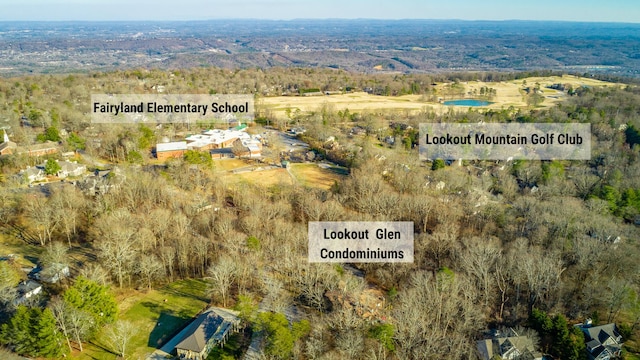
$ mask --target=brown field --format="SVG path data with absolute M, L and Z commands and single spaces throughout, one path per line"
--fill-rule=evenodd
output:
M 221 159 L 219 160 L 214 160 L 213 163 L 216 171 L 228 171 L 244 167 L 251 165 L 243 160 L 237 159 Z
M 346 169 L 334 167 L 325 169 L 320 167 L 315 163 L 306 163 L 304 164 L 291 164 L 290 171 L 296 178 L 301 185 L 309 187 L 315 187 L 323 189 L 329 189 L 333 186 L 335 181 L 339 181 L 343 179 L 346 173 Z
M 230 184 L 245 182 L 251 184 L 258 184 L 265 187 L 270 187 L 276 185 L 293 185 L 293 180 L 285 168 L 279 168 L 281 169 L 276 169 L 261 171 L 253 171 L 236 174 L 229 173 L 222 178 Z
M 290 173 L 286 169 L 282 168 L 260 171 L 252 171 L 235 174 L 230 172 L 222 177 L 228 185 L 243 183 L 256 184 L 267 188 L 278 185 L 284 185 L 289 186 L 298 184 L 307 187 L 312 187 L 324 189 L 329 189 L 337 181 L 342 180 L 348 170 L 334 166 L 327 168 L 322 168 L 315 163 L 295 164 L 291 164 Z
M 268 97 L 260 99 L 259 103 L 273 111 L 275 115 L 282 118 L 286 117 L 285 110 L 290 108 L 292 112 L 298 109 L 304 113 L 317 111 L 323 106 L 327 106 L 335 111 L 347 109 L 351 112 L 368 112 L 405 111 L 414 113 L 428 109 L 433 109 L 437 111 L 443 111 L 451 107 L 434 102 L 427 102 L 422 95 L 384 96 L 369 95 L 363 92 L 338 95 L 299 97 L 294 96 L 282 97 Z M 564 93 L 544 87 L 555 83 L 570 84 L 574 87 L 585 86 L 615 86 L 620 84 L 611 83 L 588 78 L 565 75 L 565 76 L 534 77 L 497 83 L 492 81 L 488 83 L 476 81 L 464 82 L 466 97 L 470 98 L 469 92 L 474 89 L 478 90 L 484 86 L 496 89 L 497 95 L 492 99 L 493 103 L 485 108 L 499 109 L 513 106 L 517 108 L 526 108 L 527 104 L 522 92 L 523 80 L 527 81 L 527 86 L 534 86 L 536 82 L 540 84 L 545 96 L 542 106 L 547 107 L 551 106 L 563 99 Z M 440 84 L 435 87 L 440 93 L 446 84 Z M 466 111 L 467 107 L 460 106 L 459 109 Z

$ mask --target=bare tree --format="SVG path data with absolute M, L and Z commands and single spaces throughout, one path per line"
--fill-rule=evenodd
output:
M 131 214 L 126 211 L 119 211 L 97 220 L 96 227 L 99 237 L 96 241 L 96 246 L 99 251 L 99 257 L 104 265 L 114 274 L 120 287 L 122 287 L 126 276 L 132 272 L 134 263 L 135 255 L 136 236 L 134 224 L 131 223 Z
M 71 247 L 71 238 L 77 233 L 77 224 L 81 208 L 84 206 L 84 199 L 80 191 L 76 187 L 64 186 L 60 190 L 53 193 L 51 200 L 56 208 L 58 208 L 60 212 L 60 223 L 68 241 L 68 246 Z
M 56 298 L 51 302 L 49 306 L 56 320 L 56 324 L 64 336 L 68 346 L 70 352 L 73 350 L 70 341 L 70 332 L 68 328 L 68 318 L 67 320 L 68 307 L 64 301 L 60 298 Z
M 161 262 L 157 259 L 155 255 L 142 253 L 138 259 L 136 263 L 136 272 L 140 274 L 146 281 L 148 290 L 152 289 L 151 288 L 152 281 L 158 278 L 163 275 L 164 269 Z
M 561 260 L 557 254 L 544 251 L 538 247 L 529 247 L 526 243 L 526 239 L 518 239 L 512 251 L 515 261 L 515 271 L 517 272 L 519 281 L 527 287 L 528 293 L 528 314 L 531 314 L 533 308 L 537 301 L 553 291 L 558 285 L 559 279 L 561 274 L 564 270 Z
M 109 275 L 108 271 L 103 268 L 100 264 L 88 264 L 80 270 L 80 275 L 81 275 L 94 282 L 103 286 L 109 285 Z
M 220 258 L 216 264 L 212 265 L 207 269 L 207 273 L 209 282 L 209 293 L 213 295 L 217 295 L 222 298 L 223 306 L 227 306 L 227 297 L 231 286 L 235 280 L 237 269 L 235 261 L 228 257 L 225 256 Z
M 28 200 L 24 204 L 27 216 L 29 217 L 38 234 L 39 239 L 42 246 L 51 241 L 52 234 L 60 221 L 60 214 L 48 200 L 42 196 L 35 196 L 33 197 L 28 197 Z
M 466 247 L 461 253 L 460 264 L 470 277 L 476 279 L 476 287 L 482 292 L 485 307 L 489 304 L 489 300 L 494 291 L 492 275 L 496 263 L 501 255 L 500 246 L 496 239 L 491 240 L 487 240 L 476 238 L 464 240 Z
M 130 341 L 137 331 L 136 326 L 132 323 L 128 321 L 124 320 L 117 320 L 115 323 L 107 327 L 105 334 L 113 350 L 117 352 L 117 354 L 123 358 L 126 358 L 126 354 L 128 347 Z

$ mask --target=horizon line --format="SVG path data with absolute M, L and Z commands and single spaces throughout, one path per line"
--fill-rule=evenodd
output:
M 578 23 L 603 24 L 625 24 L 640 25 L 640 22 L 601 20 L 569 20 L 547 19 L 473 19 L 448 18 L 446 19 L 440 18 L 303 18 L 281 19 L 255 18 L 233 18 L 190 19 L 121 19 L 87 20 L 69 19 L 61 20 L 14 20 L 0 19 L 0 23 L 17 23 L 21 22 L 28 23 L 53 23 L 76 22 L 90 23 L 143 22 L 167 23 L 168 22 L 204 22 L 227 21 L 254 21 L 277 22 L 314 21 L 387 21 L 391 22 L 398 21 L 412 21 L 463 22 L 532 22 Z

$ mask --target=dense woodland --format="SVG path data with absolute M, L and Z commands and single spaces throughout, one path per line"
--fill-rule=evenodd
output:
M 68 150 L 79 150 L 120 167 L 119 185 L 102 195 L 88 195 L 69 183 L 46 192 L 30 190 L 13 175 L 35 160 L 18 156 L 1 157 L 0 220 L 5 237 L 42 247 L 41 263 L 72 265 L 76 278 L 53 288 L 45 308 L 11 305 L 21 272 L 6 261 L 0 262 L 0 299 L 3 303 L 1 343 L 24 355 L 58 357 L 74 345 L 89 341 L 105 325 L 115 340 L 127 333 L 127 324 L 116 320 L 116 315 L 96 317 L 96 306 L 113 308 L 111 292 L 150 289 L 183 278 L 208 278 L 212 304 L 242 309 L 244 321 L 267 333 L 266 356 L 283 359 L 476 359 L 475 342 L 487 328 L 523 325 L 537 330 L 545 320 L 570 340 L 539 333 L 541 350 L 564 359 L 583 359 L 582 343 L 569 333 L 570 325 L 591 318 L 598 323 L 617 322 L 626 337 L 628 352 L 639 352 L 640 276 L 638 223 L 640 219 L 640 89 L 633 86 L 577 89 L 563 104 L 550 108 L 452 111 L 411 114 L 373 113 L 348 114 L 325 107 L 289 120 L 276 119 L 259 104 L 259 97 L 307 88 L 330 90 L 388 88 L 389 94 L 432 93 L 434 82 L 480 78 L 497 81 L 527 74 L 363 75 L 339 71 L 301 69 L 237 70 L 206 68 L 168 72 L 143 70 L 63 76 L 35 76 L 0 80 L 0 121 L 6 121 L 13 142 L 59 141 Z M 258 184 L 229 184 L 218 178 L 209 161 L 174 160 L 164 165 L 149 166 L 150 151 L 158 138 L 186 130 L 182 127 L 154 129 L 142 126 L 111 126 L 90 124 L 88 99 L 91 92 L 150 92 L 160 84 L 170 93 L 253 93 L 258 99 L 258 121 L 288 128 L 291 120 L 308 128 L 305 138 L 318 154 L 349 166 L 351 174 L 328 190 L 280 185 L 265 189 Z M 489 122 L 586 122 L 592 124 L 592 160 L 584 161 L 462 162 L 448 165 L 418 161 L 415 131 L 388 126 L 392 123 L 449 122 L 483 120 Z M 365 264 L 350 266 L 307 263 L 307 221 L 414 221 L 416 261 L 412 264 Z M 373 290 L 383 293 L 383 304 L 374 317 L 362 317 L 358 301 Z M 299 322 L 287 334 L 278 315 L 294 305 L 308 322 Z M 41 330 L 40 338 L 65 344 L 52 349 L 29 343 L 27 323 Z M 322 142 L 329 134 L 345 145 L 339 150 L 323 148 Z M 356 124 L 366 129 L 366 135 L 350 138 L 343 133 Z M 394 146 L 382 145 L 379 139 L 390 134 L 401 140 Z M 258 302 L 273 313 L 255 317 Z M 214 209 L 198 211 L 203 202 L 214 204 Z M 96 297 L 79 299 L 79 291 Z

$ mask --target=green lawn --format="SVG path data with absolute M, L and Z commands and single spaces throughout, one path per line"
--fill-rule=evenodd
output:
M 181 330 L 191 319 L 208 305 L 208 300 L 205 296 L 206 282 L 202 280 L 192 280 L 188 279 L 175 282 L 157 290 L 125 296 L 119 305 L 119 319 L 130 321 L 136 325 L 137 333 L 132 339 L 129 346 L 131 350 L 126 357 L 132 359 L 143 359 Z M 90 359 L 107 360 L 116 359 L 115 355 L 109 352 L 109 348 L 102 336 L 98 336 L 94 344 L 87 344 L 84 354 L 76 353 L 71 358 L 80 359 Z

